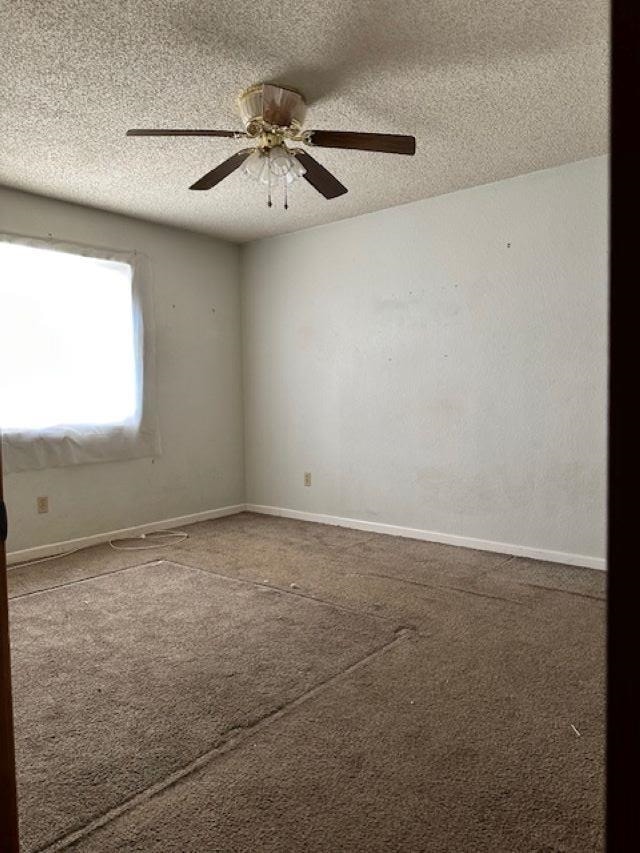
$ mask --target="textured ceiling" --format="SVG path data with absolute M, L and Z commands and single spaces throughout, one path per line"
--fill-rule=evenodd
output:
M 210 3 L 193 0 L 3 0 L 0 33 L 0 184 L 243 241 L 294 230 L 603 153 L 608 149 L 608 0 L 308 0 L 216 0 Z M 233 105 L 239 90 L 264 79 L 301 88 L 309 103 L 307 127 L 414 134 L 418 140 L 416 157 L 315 148 L 314 153 L 350 189 L 346 195 L 328 202 L 303 180 L 293 186 L 289 210 L 267 207 L 263 189 L 238 172 L 210 192 L 192 193 L 187 186 L 242 145 L 242 141 L 188 138 L 168 139 L 124 138 L 128 126 L 241 128 Z

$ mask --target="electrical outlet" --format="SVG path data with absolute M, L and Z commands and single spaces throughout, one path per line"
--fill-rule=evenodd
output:
M 304 475 L 304 486 L 306 487 L 310 487 L 311 485 L 311 473 L 309 472 L 305 472 Z
M 49 501 L 48 496 L 38 496 L 37 499 L 37 512 L 40 514 L 49 513 Z

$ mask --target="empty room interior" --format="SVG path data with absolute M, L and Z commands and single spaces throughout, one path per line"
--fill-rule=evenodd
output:
M 604 851 L 604 781 L 609 165 L 609 4 L 603 0 L 365 2 L 142 0 L 134 3 L 18 0 L 4 5 L 0 30 L 0 416 L 3 490 L 8 532 L 0 579 L 2 626 L 2 853 L 213 853 L 535 853 Z

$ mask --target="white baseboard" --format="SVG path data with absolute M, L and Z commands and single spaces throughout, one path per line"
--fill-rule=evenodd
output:
M 606 570 L 606 561 L 602 558 L 505 543 L 388 524 L 334 516 L 270 506 L 247 504 L 245 510 L 253 512 L 368 531 L 481 550 L 600 570 Z
M 160 530 L 178 527 L 198 522 L 235 514 L 245 510 L 244 503 L 167 519 L 160 520 L 122 529 L 95 534 L 89 536 L 43 545 L 7 553 L 7 561 L 8 565 L 30 561 L 100 544 L 114 539 L 132 537 Z
M 7 563 L 11 565 L 51 556 L 117 539 L 181 526 L 231 515 L 246 511 L 344 527 L 475 549 L 606 571 L 606 561 L 602 558 L 492 541 L 388 524 L 277 507 L 253 504 L 238 504 L 178 517 L 160 520 L 135 526 L 11 552 L 7 553 Z

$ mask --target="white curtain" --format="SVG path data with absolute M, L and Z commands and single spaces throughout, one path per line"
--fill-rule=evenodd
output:
M 99 306 L 83 315 L 83 300 L 78 297 L 74 319 L 78 345 L 72 361 L 60 360 L 61 370 L 80 375 L 76 400 L 69 399 L 65 409 L 72 414 L 68 421 L 39 422 L 38 395 L 44 399 L 40 410 L 64 410 L 65 404 L 53 399 L 45 407 L 46 387 L 41 384 L 34 395 L 28 381 L 23 381 L 17 393 L 15 378 L 21 376 L 20 367 L 11 351 L 11 324 L 17 322 L 8 311 L 8 305 L 0 305 L 0 351 L 3 355 L 2 371 L 5 375 L 0 380 L 0 418 L 4 468 L 7 473 L 54 467 L 156 456 L 160 455 L 161 449 L 155 401 L 155 361 L 151 266 L 147 257 L 137 251 L 127 252 L 0 233 L 0 245 L 46 250 L 46 254 L 37 253 L 41 269 L 60 270 L 63 260 L 77 274 L 76 286 L 91 288 L 92 269 L 96 282 L 100 278 L 130 282 L 131 306 L 131 334 L 109 340 L 109 312 L 102 314 Z M 123 417 L 101 417 L 101 387 L 111 357 L 128 387 L 121 397 L 130 399 Z M 14 397 L 16 392 L 32 414 L 28 427 L 23 421 L 12 425 L 7 399 L 10 387 Z M 89 342 L 94 353 L 99 346 L 101 371 L 90 381 L 91 359 L 86 356 L 83 364 L 82 340 Z M 3 264 L 0 250 L 0 298 L 10 275 L 16 278 L 8 263 Z M 72 258 L 95 259 L 95 265 L 85 263 L 80 270 Z M 74 335 L 70 327 L 64 333 L 62 328 L 53 330 L 53 340 L 56 334 Z M 45 366 L 50 371 L 56 371 L 55 352 L 51 352 L 52 363 Z M 65 337 L 59 349 L 69 349 L 69 339 Z M 82 418 L 82 408 L 93 415 Z M 125 361 L 130 368 L 123 374 Z M 72 299 L 72 288 L 65 294 Z M 56 287 L 54 276 L 50 287 Z

